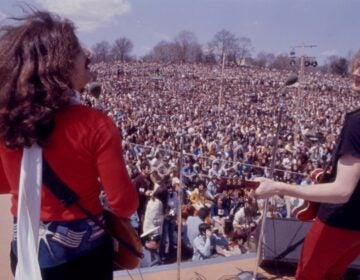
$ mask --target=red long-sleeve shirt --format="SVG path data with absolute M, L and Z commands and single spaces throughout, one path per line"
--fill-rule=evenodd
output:
M 80 204 L 94 214 L 99 214 L 103 210 L 99 200 L 99 195 L 102 185 L 108 199 L 109 205 L 118 216 L 127 217 L 137 210 L 138 202 L 138 194 L 128 175 L 122 154 L 121 141 L 118 130 L 111 119 L 101 112 L 83 105 L 71 105 L 57 114 L 55 121 L 55 128 L 49 138 L 48 144 L 43 149 L 43 154 L 57 175 L 72 189 L 80 196 Z M 17 206 L 20 166 L 22 154 L 22 150 L 7 149 L 4 145 L 0 145 L 0 193 L 10 192 L 12 196 L 12 203 L 11 212 L 15 216 L 17 212 Z M 43 184 L 41 203 L 41 221 L 66 221 L 86 217 L 76 206 L 64 207 L 56 197 Z

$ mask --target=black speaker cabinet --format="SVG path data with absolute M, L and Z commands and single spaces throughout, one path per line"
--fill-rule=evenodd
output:
M 311 221 L 302 222 L 295 219 L 267 218 L 265 222 L 264 231 L 264 241 L 262 255 L 262 265 L 266 265 L 273 262 L 282 263 L 287 263 L 296 264 L 299 259 L 303 242 L 304 239 L 312 223 Z M 353 269 L 360 270 L 360 255 L 352 264 L 349 268 Z

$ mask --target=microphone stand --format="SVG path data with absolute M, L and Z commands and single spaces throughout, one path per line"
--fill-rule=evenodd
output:
M 182 212 L 183 190 L 184 190 L 183 181 L 181 174 L 181 172 L 183 165 L 183 151 L 185 132 L 182 131 L 180 137 L 180 152 L 178 168 L 179 172 L 180 187 L 178 191 L 178 196 L 177 227 L 177 280 L 180 280 L 181 265 L 181 261 L 182 249 L 181 251 L 182 243 Z
M 273 141 L 272 159 L 271 164 L 269 177 L 271 178 L 269 179 L 274 179 L 274 174 L 276 158 L 278 147 L 278 142 L 279 142 L 281 126 L 284 106 L 284 99 L 283 101 L 284 94 L 285 93 L 281 92 L 279 103 L 279 109 L 277 122 L 277 126 L 276 135 Z M 267 217 L 267 213 L 269 201 L 268 197 L 264 203 L 263 213 L 263 217 L 262 217 L 260 230 L 257 247 L 257 251 L 255 269 L 253 275 L 253 280 L 256 280 L 258 268 L 260 264 L 264 235 L 264 231 L 265 223 Z
M 263 216 L 261 220 L 259 235 L 257 244 L 257 248 L 255 268 L 253 273 L 247 271 L 241 272 L 238 276 L 237 280 L 249 280 L 266 279 L 263 275 L 258 279 L 258 268 L 260 264 L 262 249 L 264 234 L 264 228 L 269 202 L 268 197 L 264 202 L 263 212 L 262 214 Z M 280 91 L 279 106 L 279 110 L 277 120 L 277 127 L 276 134 L 273 140 L 272 158 L 269 177 L 270 179 L 274 179 L 274 173 L 276 157 L 277 152 L 282 120 L 284 104 L 283 97 L 284 97 L 283 88 L 281 88 Z

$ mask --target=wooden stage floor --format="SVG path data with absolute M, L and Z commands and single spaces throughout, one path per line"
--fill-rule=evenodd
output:
M 225 258 L 219 258 L 196 262 L 181 263 L 180 278 L 182 280 L 221 280 L 244 279 L 242 278 L 237 278 L 240 272 L 244 272 L 253 273 L 255 267 L 256 257 L 253 253 Z M 178 279 L 178 273 L 176 264 L 171 264 L 157 267 L 142 269 L 140 276 L 139 271 L 135 270 L 127 272 L 123 271 L 115 272 L 115 280 L 140 280 L 142 279 L 147 280 L 172 279 Z M 295 267 L 291 267 L 278 269 L 277 272 L 271 270 L 260 268 L 258 270 L 257 279 L 295 279 L 293 275 Z
M 180 278 L 178 278 L 178 273 L 176 264 L 167 265 L 143 269 L 140 271 L 136 270 L 115 272 L 114 280 L 155 280 L 166 279 L 175 280 L 179 279 L 184 280 L 252 280 L 252 275 L 255 269 L 256 255 L 252 253 L 243 255 L 224 258 L 211 259 L 203 261 L 182 263 L 180 267 Z M 272 280 L 281 279 L 286 280 L 295 279 L 294 275 L 296 268 L 296 263 L 280 263 L 272 262 L 262 266 L 257 269 L 257 280 Z M 360 270 L 351 269 L 345 275 L 344 280 L 360 280 Z M 317 280 L 321 279 L 313 279 Z

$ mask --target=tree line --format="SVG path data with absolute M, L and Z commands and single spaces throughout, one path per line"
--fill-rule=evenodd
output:
M 134 46 L 130 39 L 123 37 L 117 38 L 113 44 L 106 41 L 97 42 L 92 48 L 93 54 L 93 59 L 95 62 L 120 60 L 121 61 L 129 61 L 136 60 L 169 63 L 201 63 L 214 64 L 223 62 L 227 65 L 238 66 L 249 66 L 266 67 L 281 70 L 285 70 L 298 69 L 300 62 L 300 58 L 295 56 L 293 52 L 291 54 L 283 53 L 276 55 L 272 53 L 260 52 L 254 55 L 254 49 L 251 39 L 247 37 L 239 37 L 225 29 L 223 29 L 216 33 L 211 41 L 203 45 L 198 42 L 194 33 L 186 30 L 182 31 L 171 41 L 161 41 L 155 45 L 149 53 L 137 59 L 131 54 Z M 346 58 L 334 55 L 328 57 L 323 64 L 319 66 L 314 58 L 305 57 L 305 66 L 311 71 L 319 70 L 325 73 L 337 74 L 344 76 L 348 75 L 350 71 L 350 58 Z

